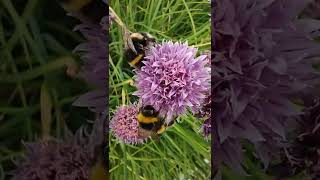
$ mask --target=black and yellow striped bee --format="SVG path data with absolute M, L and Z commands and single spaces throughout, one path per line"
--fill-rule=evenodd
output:
M 156 41 L 155 37 L 146 32 L 135 32 L 133 33 L 129 33 L 129 34 L 125 41 L 125 55 L 129 62 L 129 63 L 132 67 L 139 68 L 143 65 L 142 61 L 144 60 L 145 55 L 145 51 L 149 49 L 155 45 Z
M 102 0 L 58 0 L 58 1 L 65 10 L 66 11 L 80 17 L 84 19 L 95 23 L 99 23 L 102 18 L 108 14 L 107 6 L 106 2 L 105 4 Z
M 153 106 L 149 105 L 145 105 L 147 106 L 142 106 L 139 111 L 137 119 L 138 119 L 139 125 L 139 136 L 142 137 L 147 137 L 158 138 L 166 129 L 167 128 L 164 122 L 165 119 L 159 116 L 159 112 L 156 111 Z

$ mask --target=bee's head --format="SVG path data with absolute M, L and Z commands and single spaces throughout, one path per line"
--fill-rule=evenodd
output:
M 144 35 L 142 33 L 136 32 L 131 34 L 130 33 L 130 38 L 134 41 L 144 41 L 145 39 Z
M 141 32 L 141 33 L 146 41 L 155 42 L 156 41 L 155 37 L 154 37 L 150 34 L 146 32 Z
M 149 105 L 145 105 L 147 106 L 143 106 L 141 109 L 141 112 L 143 115 L 148 117 L 157 116 L 158 113 L 157 112 L 153 107 L 154 106 Z
M 146 32 L 136 32 L 131 34 L 130 33 L 130 37 L 133 41 L 150 42 L 155 42 L 156 40 L 152 35 Z

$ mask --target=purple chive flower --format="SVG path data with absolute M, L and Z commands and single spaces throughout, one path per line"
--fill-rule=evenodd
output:
M 241 173 L 245 174 L 241 166 L 242 160 L 242 146 L 241 141 L 246 140 L 255 145 L 258 154 L 266 168 L 271 157 L 278 148 L 283 146 L 282 142 L 286 140 L 286 125 L 293 121 L 295 116 L 300 113 L 296 107 L 291 101 L 292 98 L 297 98 L 300 92 L 312 87 L 317 75 L 312 67 L 312 57 L 319 55 L 320 49 L 319 44 L 312 40 L 309 32 L 313 31 L 314 26 L 310 26 L 309 21 L 297 20 L 297 16 L 305 6 L 306 1 L 294 0 L 261 1 L 257 0 L 240 1 L 236 0 L 217 0 L 212 2 L 214 6 L 213 19 L 213 67 L 212 78 L 214 97 L 213 101 L 214 113 L 213 126 L 215 130 L 214 141 L 215 146 L 213 152 L 216 165 L 224 163 Z
M 25 146 L 27 151 L 24 158 L 16 161 L 17 168 L 12 173 L 13 175 L 12 180 L 20 180 L 57 179 L 72 180 L 76 179 L 81 180 L 87 180 L 89 177 L 91 168 L 97 159 L 97 152 L 101 147 L 103 135 L 100 129 L 103 125 L 103 121 L 99 119 L 95 121 L 91 134 L 87 134 L 86 129 L 81 128 L 81 129 L 77 131 L 75 135 L 71 135 L 64 140 L 59 140 L 55 139 L 30 143 L 26 143 Z
M 210 95 L 206 97 L 200 110 L 196 115 L 196 116 L 200 118 L 204 118 L 205 119 L 204 124 L 203 124 L 201 129 L 202 129 L 203 134 L 207 137 L 211 135 L 211 121 L 213 120 L 211 116 L 211 106 L 212 108 L 211 101 L 211 95 Z
M 139 136 L 139 131 L 138 133 L 139 128 L 139 124 L 137 119 L 138 111 L 139 113 L 139 108 L 135 105 L 131 105 L 129 106 L 123 106 L 119 107 L 110 122 L 110 128 L 112 131 L 115 137 L 125 143 L 132 144 L 140 144 L 145 142 L 146 138 L 143 138 Z
M 75 30 L 79 31 L 84 37 L 86 41 L 78 45 L 73 51 L 81 56 L 81 60 L 83 60 L 83 65 L 80 74 L 81 77 L 87 81 L 90 85 L 94 86 L 93 90 L 83 95 L 76 100 L 73 105 L 83 107 L 87 107 L 94 112 L 99 113 L 105 112 L 107 108 L 106 105 L 107 91 L 106 87 L 107 79 L 107 72 L 108 66 L 107 62 L 108 54 L 108 43 L 107 26 L 109 18 L 107 8 L 107 4 L 106 0 L 99 0 L 99 5 L 95 7 L 96 12 L 89 14 L 85 15 L 81 13 L 70 13 L 68 14 L 80 20 L 81 24 L 76 26 Z M 91 18 L 90 15 L 94 15 Z
M 208 91 L 210 83 L 210 68 L 205 67 L 206 61 L 206 56 L 202 56 L 196 57 L 197 49 L 189 46 L 185 42 L 184 44 L 176 42 L 175 43 L 171 42 L 164 42 L 151 49 L 146 54 L 144 65 L 141 69 L 137 71 L 136 80 L 138 90 L 134 95 L 138 96 L 143 104 L 153 105 L 157 111 L 158 109 L 161 115 L 167 117 L 167 124 L 176 116 L 185 113 L 189 106 L 194 111 L 199 108 L 205 97 L 205 93 Z
M 312 0 L 308 5 L 303 12 L 303 14 L 304 16 L 316 19 L 320 19 L 320 0 Z
M 106 100 L 107 96 L 107 90 L 106 86 L 107 80 L 107 68 L 108 70 L 107 57 L 108 48 L 107 44 L 108 40 L 107 29 L 107 15 L 102 20 L 100 24 L 85 23 L 78 25 L 75 29 L 80 31 L 84 36 L 86 38 L 86 42 L 82 43 L 75 48 L 74 52 L 79 53 L 84 63 L 83 67 L 82 65 L 81 75 L 88 83 L 94 86 L 93 90 L 83 95 L 73 103 L 76 106 L 90 107 L 88 108 L 94 112 L 101 113 L 107 110 L 107 106 Z
M 201 128 L 202 129 L 202 133 L 203 133 L 205 137 L 210 137 L 211 135 L 211 124 L 212 118 L 210 115 L 204 122 L 204 123 Z
M 87 17 L 81 14 L 77 13 L 68 13 L 72 16 L 80 20 L 81 24 L 76 26 L 75 30 L 80 32 L 84 37 L 86 41 L 78 45 L 74 50 L 74 52 L 80 55 L 83 62 L 83 65 L 81 69 L 80 76 L 89 84 L 94 87 L 91 91 L 84 94 L 77 99 L 73 104 L 74 106 L 87 107 L 92 111 L 99 114 L 106 114 L 107 105 L 106 101 L 107 95 L 107 90 L 106 86 L 107 80 L 107 72 L 108 66 L 107 62 L 108 54 L 108 45 L 107 47 L 108 39 L 107 30 L 109 18 L 107 8 L 107 0 L 99 0 L 100 6 L 95 7 L 97 12 L 95 12 L 93 17 Z
M 268 172 L 278 177 L 280 173 L 282 179 L 301 173 L 303 171 L 310 177 L 315 180 L 320 178 L 320 141 L 319 143 L 320 135 L 320 98 L 314 100 L 313 104 L 305 103 L 306 107 L 304 110 L 304 114 L 299 117 L 298 118 L 294 133 L 292 133 L 292 137 L 290 143 L 285 152 L 281 152 L 281 159 L 280 163 L 276 164 L 272 164 Z
M 14 173 L 13 180 L 26 180 L 49 179 L 79 179 L 83 180 L 88 179 L 89 175 L 90 165 L 93 161 L 92 157 L 88 156 L 88 152 L 84 151 L 82 145 L 65 143 L 53 141 L 48 142 L 43 142 L 31 143 L 26 145 L 27 149 L 26 159 L 22 162 L 19 163 L 19 166 Z
M 297 138 L 293 144 L 289 149 L 292 154 L 289 154 L 287 157 L 289 163 L 292 169 L 304 170 L 314 179 L 320 179 L 320 140 L 319 142 L 320 136 L 320 99 L 317 97 L 311 105 L 306 103 L 307 107 L 304 111 L 305 113 L 298 118 L 298 125 L 296 129 L 297 134 Z M 300 172 L 296 171 L 295 174 Z

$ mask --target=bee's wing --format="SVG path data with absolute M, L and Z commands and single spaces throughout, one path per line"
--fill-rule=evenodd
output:
M 172 120 L 167 123 L 167 122 L 164 123 L 166 127 L 166 128 L 170 127 L 177 121 L 177 117 L 174 117 L 171 119 Z
M 130 48 L 136 55 L 137 53 L 137 52 L 134 46 L 131 38 L 130 37 L 130 33 L 132 33 L 128 30 L 126 29 L 123 30 L 124 34 L 124 39 L 125 49 L 129 49 Z
M 145 138 L 153 136 L 154 132 L 152 131 L 144 130 L 146 129 L 139 128 L 138 131 L 138 135 L 141 137 Z

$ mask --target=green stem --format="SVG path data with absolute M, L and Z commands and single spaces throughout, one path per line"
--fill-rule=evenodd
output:
M 118 84 L 108 86 L 111 88 L 115 88 L 129 84 L 129 85 L 133 86 L 134 85 L 134 81 L 131 79 L 127 79 L 129 80 L 126 80 Z
M 4 75 L 0 76 L 0 82 L 9 83 L 16 83 L 20 81 L 26 81 L 31 80 L 45 74 L 60 68 L 65 66 L 66 64 L 67 66 L 70 65 L 75 64 L 75 62 L 73 58 L 69 56 L 64 56 L 66 57 L 61 57 L 49 63 L 45 64 L 41 66 L 27 71 L 19 73 L 21 74 L 8 75 Z
M 111 7 L 109 5 L 109 11 L 111 11 L 110 15 L 111 13 L 114 17 L 114 22 L 116 22 L 121 28 L 126 29 L 127 29 L 127 28 L 123 22 Z
M 115 11 L 109 6 L 109 11 L 112 12 L 110 13 L 114 15 L 114 20 L 121 28 L 123 34 L 123 38 L 124 42 L 127 42 L 128 38 L 130 42 L 131 40 L 130 41 L 129 37 L 132 32 L 130 31 L 119 17 Z M 125 48 L 127 48 L 126 45 L 127 47 L 127 43 L 125 43 Z M 131 49 L 133 48 L 131 47 L 130 47 Z

